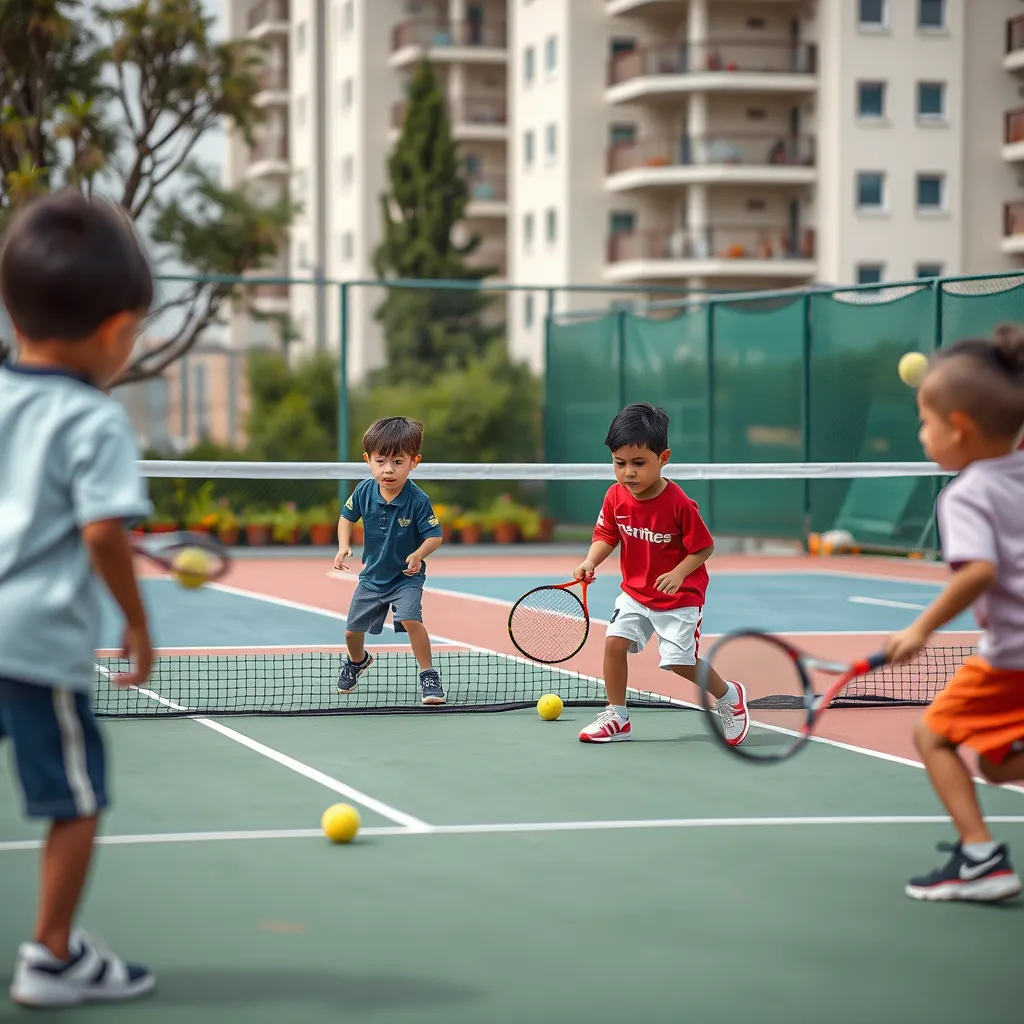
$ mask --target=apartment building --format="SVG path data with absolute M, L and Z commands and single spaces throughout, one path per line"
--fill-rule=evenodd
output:
M 1019 200 L 1024 149 L 1024 15 L 1018 0 L 438 0 L 230 0 L 229 32 L 268 40 L 267 88 L 260 98 L 274 113 L 252 151 L 234 139 L 227 174 L 274 187 L 289 181 L 307 209 L 297 222 L 285 266 L 294 277 L 373 278 L 372 254 L 380 236 L 380 197 L 386 186 L 386 159 L 404 117 L 403 89 L 417 60 L 432 60 L 443 84 L 472 195 L 466 227 L 484 237 L 480 258 L 520 285 L 605 284 L 609 290 L 664 285 L 697 289 L 782 289 L 811 282 L 870 282 L 1013 268 L 1024 253 L 1024 201 Z M 338 345 L 337 310 L 317 301 L 317 288 L 307 286 L 268 291 L 259 302 L 290 311 L 306 344 Z M 381 340 L 373 316 L 380 289 L 354 288 L 348 313 L 352 377 L 381 362 Z M 543 293 L 511 294 L 508 309 L 510 347 L 539 367 L 543 349 Z M 561 294 L 558 308 L 594 306 L 600 298 Z

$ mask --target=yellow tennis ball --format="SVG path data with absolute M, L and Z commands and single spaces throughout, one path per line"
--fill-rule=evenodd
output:
M 201 548 L 195 547 L 185 547 L 174 558 L 172 564 L 172 571 L 175 578 L 183 587 L 190 589 L 202 586 L 209 578 L 212 565 L 212 560 L 209 554 Z
M 899 361 L 898 368 L 898 375 L 902 382 L 911 387 L 915 388 L 919 386 L 928 368 L 929 364 L 927 356 L 919 352 L 908 352 L 903 355 Z
M 322 815 L 321 826 L 325 836 L 335 843 L 347 843 L 354 839 L 360 829 L 361 819 L 357 810 L 349 804 L 339 803 L 328 807 Z
M 541 718 L 547 721 L 553 721 L 558 719 L 562 712 L 564 706 L 561 698 L 555 694 L 546 694 L 539 699 L 537 705 L 537 711 Z

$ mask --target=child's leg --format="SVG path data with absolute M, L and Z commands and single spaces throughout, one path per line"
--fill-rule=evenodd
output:
M 978 762 L 980 771 L 988 781 L 998 784 L 1008 783 L 1018 781 L 1024 781 L 1024 750 L 1011 755 L 998 764 L 982 756 Z
M 707 669 L 708 691 L 717 699 L 724 697 L 729 691 L 727 682 L 709 665 Z M 701 659 L 698 659 L 697 664 L 691 665 L 673 665 L 669 666 L 672 672 L 686 679 L 691 682 L 696 683 Z
M 628 681 L 628 655 L 633 642 L 627 637 L 610 635 L 606 638 L 604 654 L 603 669 L 607 700 L 610 707 L 625 709 L 626 697 Z
M 915 730 L 914 737 L 915 743 L 937 794 L 950 815 L 963 843 L 968 844 L 988 843 L 992 840 L 983 817 L 974 783 L 968 770 L 954 747 L 947 738 L 932 731 L 925 722 L 920 722 Z
M 428 706 L 441 705 L 447 702 L 440 674 L 433 666 L 430 636 L 422 621 L 422 586 L 409 584 L 400 587 L 390 598 L 395 623 L 408 634 L 413 653 L 419 666 L 419 684 L 422 704 Z
M 83 891 L 91 860 L 98 819 L 98 814 L 84 818 L 55 820 L 49 833 L 42 860 L 40 900 L 33 940 L 47 947 L 58 960 L 70 959 L 69 942 L 75 914 Z
M 348 656 L 351 661 L 357 664 L 361 663 L 364 659 L 366 654 L 364 641 L 365 633 L 346 630 L 345 639 Z
M 411 647 L 421 672 L 432 668 L 432 654 L 429 634 L 421 621 L 408 620 L 401 622 L 409 637 Z

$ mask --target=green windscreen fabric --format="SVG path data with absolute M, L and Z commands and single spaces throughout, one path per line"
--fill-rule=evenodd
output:
M 733 463 L 801 461 L 802 449 L 803 370 L 806 298 L 780 303 L 740 303 L 715 305 L 712 319 L 714 372 L 712 461 Z M 708 523 L 715 533 L 740 536 L 798 538 L 803 534 L 804 483 L 799 480 L 772 481 L 719 481 L 714 483 Z
M 545 432 L 546 459 L 551 462 L 605 462 L 610 458 L 603 444 L 611 419 L 619 409 L 622 390 L 620 365 L 619 316 L 613 314 L 594 321 L 552 322 L 549 327 L 548 363 L 546 377 Z M 595 522 L 607 485 L 599 481 L 547 483 L 545 503 L 548 514 L 561 523 L 584 524 Z
M 665 408 L 670 418 L 669 442 L 674 462 L 701 463 L 711 461 L 708 428 L 710 409 L 707 351 L 707 312 L 703 309 L 682 313 L 668 320 L 657 320 L 628 315 L 623 318 L 625 350 L 625 376 L 623 398 L 625 404 L 644 401 Z M 683 484 L 688 494 L 704 509 L 709 500 L 709 484 L 697 481 Z
M 1016 277 L 1007 277 L 945 282 L 941 286 L 941 344 L 945 346 L 965 337 L 989 336 L 1000 323 L 1024 323 L 1024 275 Z
M 930 287 L 906 287 L 811 296 L 811 333 L 809 461 L 919 461 L 923 456 L 917 439 L 918 419 L 914 392 L 899 380 L 896 369 L 900 356 L 909 351 L 931 352 L 935 337 L 935 297 Z M 818 531 L 846 527 L 862 543 L 898 547 L 913 546 L 932 513 L 932 484 L 924 478 L 911 484 L 899 479 L 859 480 L 854 481 L 828 480 L 810 482 L 811 528 Z

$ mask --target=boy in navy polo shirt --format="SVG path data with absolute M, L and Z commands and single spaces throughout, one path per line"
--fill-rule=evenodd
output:
M 641 651 L 654 634 L 658 636 L 660 667 L 695 682 L 702 609 L 709 578 L 705 563 L 714 551 L 714 542 L 694 502 L 679 486 L 661 475 L 670 458 L 667 412 L 646 403 L 635 403 L 620 411 L 612 421 L 604 444 L 611 450 L 617 482 L 608 489 L 593 535 L 593 543 L 585 560 L 574 570 L 575 579 L 592 579 L 598 566 L 620 545 L 622 585 L 606 634 L 604 671 L 608 708 L 578 734 L 581 742 L 606 743 L 631 739 L 631 725 L 626 704 L 628 654 Z M 728 743 L 736 746 L 746 738 L 749 726 L 745 689 L 740 683 L 725 681 L 711 669 L 709 683 Z
M 0 738 L 11 743 L 28 816 L 50 820 L 40 871 L 40 896 L 33 939 L 20 945 L 10 990 L 13 1001 L 37 1008 L 131 999 L 153 990 L 155 977 L 146 967 L 126 962 L 73 925 L 90 867 L 100 814 L 108 802 L 104 744 L 91 706 L 104 584 L 126 620 L 123 644 L 134 658 L 134 669 L 115 682 L 135 686 L 146 681 L 153 655 L 124 521 L 152 511 L 138 470 L 136 436 L 122 408 L 103 392 L 126 365 L 154 291 L 148 262 L 122 213 L 72 190 L 31 201 L 11 223 L 0 258 L 0 296 L 13 324 L 18 350 L 16 360 L 0 368 Z
M 381 634 L 388 610 L 392 609 L 395 632 L 407 632 L 418 664 L 422 705 L 444 705 L 445 697 L 439 674 L 433 666 L 429 635 L 422 622 L 422 591 L 426 574 L 425 559 L 440 546 L 443 532 L 427 495 L 407 478 L 421 459 L 423 424 L 404 417 L 390 417 L 374 422 L 363 436 L 364 459 L 370 467 L 373 478 L 359 482 L 344 506 L 338 525 L 339 550 L 334 567 L 347 572 L 346 559 L 351 557 L 350 541 L 352 524 L 363 519 L 363 568 L 349 608 L 346 633 L 347 656 L 339 674 L 337 692 L 348 695 L 356 688 L 359 676 L 371 666 L 374 657 L 364 649 L 364 633 Z

